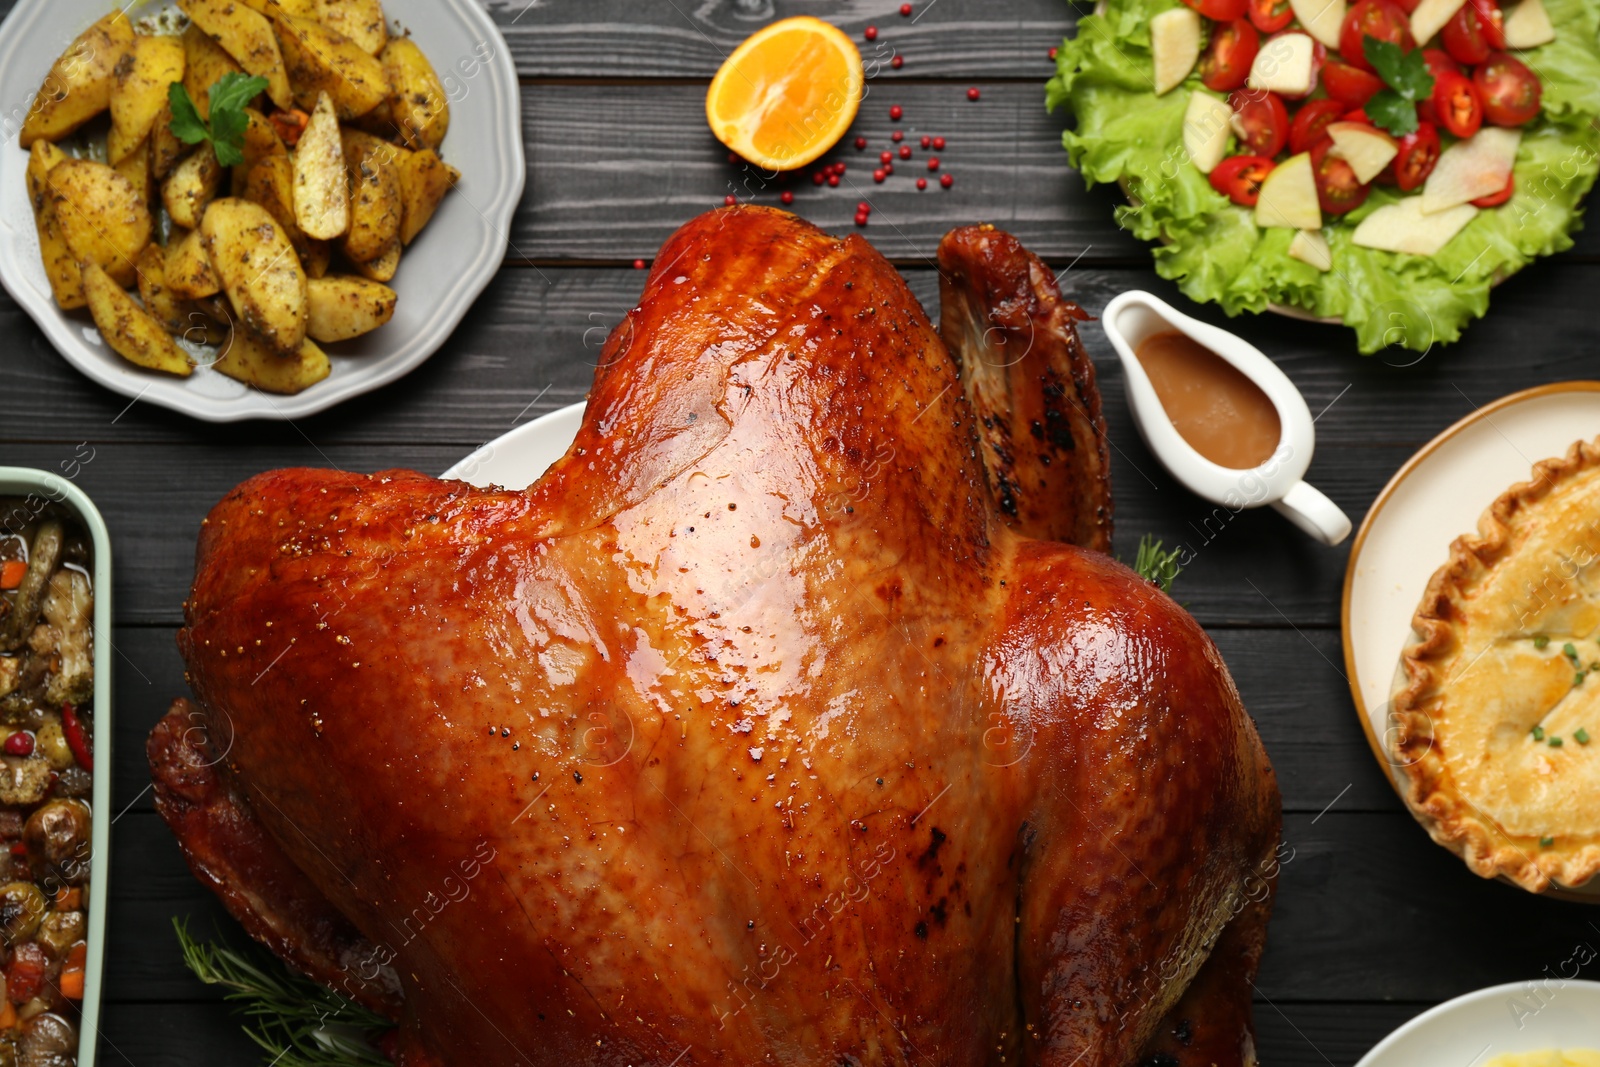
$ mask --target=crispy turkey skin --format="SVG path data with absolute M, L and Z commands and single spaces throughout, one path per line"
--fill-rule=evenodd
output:
M 158 802 L 193 867 L 249 929 L 295 965 L 398 1020 L 397 1058 L 408 1067 L 591 1064 L 1233 1065 L 1254 1062 L 1249 999 L 1271 894 L 1280 815 L 1273 773 L 1219 655 L 1195 621 L 1151 585 L 1099 552 L 1035 536 L 1110 545 L 1104 433 L 1092 372 L 1050 273 L 1003 232 L 971 227 L 945 239 L 947 348 L 895 270 L 859 236 L 836 240 L 784 211 L 737 206 L 693 219 L 663 246 L 640 301 L 606 343 L 581 431 L 568 454 L 528 490 L 483 490 L 407 472 L 272 471 L 238 487 L 205 520 L 181 643 L 197 704 L 177 704 L 149 741 Z

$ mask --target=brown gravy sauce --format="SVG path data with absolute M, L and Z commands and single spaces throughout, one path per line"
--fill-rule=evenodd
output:
M 1263 391 L 1230 363 L 1181 332 L 1173 330 L 1152 334 L 1137 347 L 1136 352 L 1167 414 L 1182 437 L 1203 456 L 1218 465 L 1232 469 L 1251 470 L 1266 462 L 1278 447 L 1282 432 L 1277 410 Z

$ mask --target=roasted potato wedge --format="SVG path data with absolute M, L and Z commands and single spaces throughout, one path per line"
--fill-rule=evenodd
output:
M 335 343 L 363 335 L 385 324 L 392 318 L 397 300 L 396 292 L 384 284 L 359 277 L 333 275 L 309 281 L 309 301 L 308 334 L 313 340 L 323 343 Z
M 164 105 L 152 126 L 150 133 L 151 169 L 153 178 L 158 181 L 165 179 L 172 169 L 189 150 L 190 146 L 183 143 L 171 130 L 172 113 L 169 105 Z
M 242 325 L 270 348 L 287 357 L 299 352 L 307 334 L 307 276 L 285 231 L 263 206 L 240 198 L 225 198 L 214 201 L 206 211 L 199 229 L 214 268 Z
M 390 105 L 392 122 L 402 141 L 413 149 L 429 148 L 438 150 L 448 131 L 450 116 L 448 99 L 432 65 L 422 51 L 410 38 L 396 37 L 388 41 L 381 54 L 384 72 L 390 85 Z
M 420 151 L 400 153 L 397 160 L 397 168 L 402 200 L 402 215 L 401 238 L 403 244 L 409 245 L 429 222 L 445 196 L 460 178 L 459 171 L 442 161 L 434 149 L 424 149 Z
M 148 205 L 151 201 L 152 185 L 148 136 L 135 149 L 114 165 L 115 171 L 129 181 L 139 198 Z
M 321 240 L 330 240 L 346 235 L 350 226 L 349 178 L 335 106 L 328 93 L 319 93 L 313 112 L 297 146 L 294 158 L 294 213 L 299 227 L 307 236 Z
M 324 25 L 348 38 L 370 54 L 378 55 L 389 40 L 387 22 L 380 0 L 318 0 L 318 20 Z
M 231 193 L 235 196 L 244 195 L 244 189 L 250 173 L 257 163 L 269 156 L 281 156 L 288 160 L 288 150 L 271 122 L 260 112 L 252 108 L 246 108 L 248 123 L 245 133 L 242 148 L 244 160 L 241 164 L 232 168 Z
M 390 91 L 383 64 L 348 38 L 314 21 L 285 14 L 274 17 L 296 104 L 308 112 L 315 107 L 319 94 L 326 92 L 331 98 L 341 120 L 353 119 L 369 112 L 389 97 Z
M 28 148 L 39 139 L 56 141 L 70 134 L 109 107 L 116 78 L 115 71 L 125 52 L 133 47 L 135 33 L 131 21 L 119 10 L 101 18 L 75 40 L 55 62 L 32 103 L 19 135 L 20 146 Z
M 65 309 L 82 308 L 86 302 L 77 260 L 68 247 L 56 219 L 53 198 L 49 195 L 48 175 L 55 166 L 68 158 L 54 143 L 40 139 L 32 145 L 26 175 L 30 201 L 33 207 L 43 263 L 57 305 Z
M 182 38 L 185 49 L 185 69 L 183 83 L 200 116 L 209 120 L 210 88 L 226 74 L 232 72 L 243 73 L 243 69 L 230 53 L 208 35 L 196 24 L 190 24 Z
M 79 261 L 89 260 L 103 267 L 120 286 L 134 283 L 136 260 L 151 237 L 151 214 L 131 182 L 104 163 L 68 158 L 50 169 L 47 182 L 56 220 L 68 247 Z
M 222 282 L 213 268 L 200 232 L 196 230 L 179 235 L 176 230 L 166 248 L 165 283 L 174 294 L 184 299 L 201 300 L 214 296 L 222 291 Z
M 272 20 L 258 11 L 233 0 L 178 0 L 178 5 L 200 29 L 219 44 L 246 73 L 268 80 L 267 96 L 280 108 L 290 108 L 293 100 L 285 66 Z
M 319 278 L 327 274 L 331 253 L 327 242 L 308 237 L 299 227 L 293 212 L 294 173 L 292 164 L 287 157 L 272 156 L 260 161 L 252 171 L 245 188 L 244 197 L 265 207 L 275 220 L 283 226 L 305 269 L 309 278 Z
M 320 7 L 319 0 L 242 0 L 246 5 L 274 19 L 282 14 L 314 20 L 320 20 Z
M 185 50 L 182 40 L 176 37 L 139 35 L 117 65 L 115 83 L 110 97 L 111 127 L 107 137 L 107 159 L 114 167 L 135 150 L 149 136 L 158 117 L 168 105 L 169 86 L 184 79 Z
M 224 172 L 209 144 L 201 144 L 175 167 L 162 185 L 162 200 L 174 224 L 190 230 L 198 228 L 207 207 L 219 194 Z
M 285 357 L 244 330 L 236 330 L 220 357 L 213 366 L 218 372 L 268 392 L 293 395 L 327 378 L 332 369 L 325 353 L 310 339 L 305 339 L 293 355 Z
M 391 282 L 397 273 L 402 253 L 402 246 L 397 237 L 392 244 L 383 254 L 372 260 L 362 263 L 352 263 L 352 267 L 361 277 L 374 281 L 385 283 Z
M 80 264 L 89 309 L 101 336 L 112 349 L 134 364 L 150 369 L 185 377 L 192 373 L 193 367 L 188 357 L 177 345 L 162 324 L 138 305 L 124 289 L 96 261 L 85 259 Z
M 220 345 L 227 340 L 231 331 L 226 325 L 217 323 L 196 304 L 177 295 L 166 283 L 166 252 L 159 246 L 151 243 L 142 254 L 138 266 L 138 288 L 145 310 L 175 337 L 196 344 Z
M 346 130 L 343 134 L 344 161 L 348 168 L 351 184 L 350 225 L 342 246 L 345 253 L 353 262 L 364 263 L 380 257 L 400 236 L 403 208 L 401 198 L 398 157 L 402 150 L 362 131 Z

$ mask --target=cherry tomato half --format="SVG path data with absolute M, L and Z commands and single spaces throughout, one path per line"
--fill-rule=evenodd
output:
M 1289 0 L 1248 0 L 1248 13 L 1250 21 L 1263 33 L 1275 33 L 1287 27 L 1294 17 Z
M 1482 99 L 1485 121 L 1498 126 L 1517 126 L 1526 123 L 1539 113 L 1542 90 L 1538 77 L 1522 62 L 1505 53 L 1497 52 L 1492 54 L 1474 71 L 1473 82 Z
M 1424 48 L 1423 57 L 1430 74 L 1436 79 L 1446 72 L 1462 74 L 1466 73 L 1463 67 L 1446 52 L 1438 48 Z
M 1246 154 L 1275 158 L 1287 143 L 1290 124 L 1287 111 L 1282 99 L 1276 94 L 1262 90 L 1240 89 L 1230 94 L 1229 103 L 1236 116 L 1240 143 Z
M 1184 0 L 1184 2 L 1207 18 L 1220 22 L 1229 22 L 1245 16 L 1248 0 Z
M 1325 130 L 1328 125 L 1340 119 L 1346 109 L 1338 100 L 1321 99 L 1308 102 L 1301 107 L 1292 120 L 1288 144 L 1290 153 L 1295 154 L 1312 149 L 1327 137 Z
M 1356 109 L 1343 115 L 1341 121 L 1357 122 L 1371 126 L 1375 124 L 1363 109 Z
M 1361 182 L 1348 162 L 1342 158 L 1331 154 L 1332 142 L 1326 139 L 1311 150 L 1311 159 L 1319 203 L 1324 213 L 1335 215 L 1347 213 L 1362 204 L 1370 194 L 1370 186 Z
M 1470 4 L 1476 12 L 1484 38 L 1492 50 L 1504 50 L 1507 46 L 1504 30 L 1504 15 L 1498 0 L 1470 0 Z
M 1200 73 L 1203 84 L 1215 91 L 1226 92 L 1239 88 L 1245 84 L 1259 49 L 1259 32 L 1249 21 L 1241 18 L 1214 27 L 1209 48 L 1200 61 Z
M 1322 82 L 1330 97 L 1343 103 L 1348 107 L 1363 107 L 1372 96 L 1385 87 L 1385 83 L 1377 75 L 1361 69 L 1335 57 L 1329 57 L 1322 70 Z
M 1474 84 L 1463 74 L 1446 71 L 1436 77 L 1433 93 L 1429 101 L 1432 120 L 1456 137 L 1465 139 L 1475 134 L 1482 124 L 1484 113 L 1483 102 Z
M 1484 61 L 1491 51 L 1480 19 L 1472 4 L 1464 4 L 1446 24 L 1441 34 L 1441 40 L 1450 57 L 1467 66 L 1472 66 Z
M 1506 184 L 1500 191 L 1477 198 L 1471 201 L 1473 205 L 1482 208 L 1496 207 L 1508 201 L 1513 194 L 1515 186 L 1515 177 L 1513 173 L 1508 176 Z
M 1397 156 L 1376 180 L 1388 184 L 1396 185 L 1403 191 L 1412 191 L 1422 185 L 1434 168 L 1442 149 L 1436 127 L 1429 121 L 1420 121 L 1417 130 L 1399 139 Z
M 1208 176 L 1210 184 L 1234 203 L 1247 207 L 1255 206 L 1259 198 L 1261 185 L 1274 168 L 1272 160 L 1263 156 L 1249 155 L 1237 155 L 1223 160 Z
M 1373 70 L 1365 55 L 1365 38 L 1372 37 L 1398 45 L 1406 52 L 1413 50 L 1416 44 L 1410 32 L 1408 15 L 1394 0 L 1359 0 L 1347 13 L 1341 30 L 1339 51 L 1345 62 L 1364 70 Z

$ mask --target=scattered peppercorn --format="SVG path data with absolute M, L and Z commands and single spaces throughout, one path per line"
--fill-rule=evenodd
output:
M 819 186 L 825 183 L 827 175 L 821 171 L 815 171 L 812 176 L 813 184 Z
M 942 151 L 945 147 L 946 142 L 942 136 L 933 137 L 932 144 L 933 149 Z
M 900 158 L 909 160 L 912 156 L 912 148 L 908 145 L 902 145 L 899 150 Z
M 859 136 L 855 138 L 855 146 L 857 150 L 864 150 L 868 144 L 867 138 L 863 136 Z
M 827 176 L 826 181 L 830 187 L 838 187 L 840 183 L 840 176 L 836 173 Z
M 732 194 L 727 194 L 724 199 L 724 206 L 734 206 L 737 202 L 736 196 Z
M 913 9 L 912 4 L 908 3 L 903 3 L 900 8 L 900 13 L 903 17 L 907 17 L 911 16 Z
M 1058 47 L 1052 46 L 1049 50 L 1048 56 L 1052 60 L 1056 60 L 1058 53 Z
M 789 190 L 783 190 L 780 195 L 780 201 L 786 205 L 791 205 L 794 201 L 794 193 Z
M 980 99 L 980 90 L 976 87 L 972 87 L 967 90 L 967 98 L 971 101 L 976 101 Z
M 889 110 L 889 116 L 891 120 L 898 121 L 902 119 L 903 115 L 903 108 L 899 105 L 892 105 Z
M 947 173 L 941 176 L 940 181 L 941 186 L 945 188 L 950 188 L 953 184 L 953 176 Z
M 937 171 L 940 166 L 940 161 L 938 157 L 930 157 L 927 162 L 927 167 L 929 171 Z
M 902 67 L 904 62 L 903 57 L 896 53 L 891 60 L 891 67 L 898 69 Z
M 876 25 L 868 25 L 864 31 L 864 36 L 866 40 L 871 41 L 876 39 L 878 35 L 878 31 Z
M 920 144 L 923 149 L 928 149 L 931 144 L 931 138 L 925 135 L 920 138 Z
M 904 134 L 902 130 L 894 130 L 891 135 L 891 140 L 897 143 L 903 140 Z
M 642 259 L 636 259 L 633 263 L 634 269 L 639 270 L 645 269 L 646 265 L 646 261 Z
M 893 152 L 886 150 L 880 153 L 880 162 L 885 163 L 889 163 L 893 157 Z
M 916 186 L 919 191 L 926 189 L 928 185 L 927 178 L 918 178 L 916 182 Z
M 873 171 L 873 179 L 875 183 L 881 183 L 885 181 L 887 175 L 883 169 L 880 168 Z

